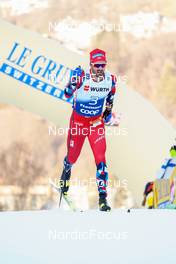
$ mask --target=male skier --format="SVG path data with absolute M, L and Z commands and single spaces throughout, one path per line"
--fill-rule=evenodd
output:
M 106 144 L 104 123 L 108 122 L 111 117 L 114 97 L 116 89 L 116 77 L 106 70 L 107 59 L 105 51 L 99 49 L 95 49 L 90 52 L 90 69 L 84 70 L 79 67 L 74 70 L 71 76 L 69 83 L 64 91 L 67 98 L 74 96 L 73 111 L 70 119 L 70 123 L 67 141 L 67 154 L 64 160 L 64 166 L 60 181 L 61 190 L 63 195 L 67 195 L 69 187 L 69 182 L 71 175 L 71 168 L 78 158 L 86 137 L 88 138 L 94 157 L 97 169 L 96 175 L 96 179 L 99 195 L 99 209 L 102 211 L 110 211 L 111 209 L 107 202 L 107 189 L 108 175 L 105 155 L 106 149 Z M 104 103 L 105 101 L 105 109 L 103 112 Z

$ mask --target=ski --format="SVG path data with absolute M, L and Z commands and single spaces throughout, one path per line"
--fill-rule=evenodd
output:
M 65 201 L 71 210 L 75 212 L 75 211 L 79 211 L 75 205 L 73 201 L 70 196 L 62 194 L 62 196 Z M 52 179 L 49 179 L 49 183 L 52 189 L 58 193 L 59 194 L 61 194 L 61 190 L 60 187 L 58 187 L 56 183 L 54 183 Z

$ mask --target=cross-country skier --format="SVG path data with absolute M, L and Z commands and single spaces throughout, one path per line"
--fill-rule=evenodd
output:
M 68 98 L 74 96 L 73 111 L 71 116 L 68 136 L 67 141 L 67 154 L 64 160 L 64 166 L 60 181 L 61 190 L 63 195 L 67 195 L 69 187 L 69 182 L 71 175 L 71 170 L 72 166 L 77 160 L 79 156 L 86 137 L 88 138 L 94 157 L 97 169 L 96 175 L 96 179 L 99 195 L 99 209 L 102 211 L 110 211 L 111 209 L 107 202 L 107 189 L 108 175 L 105 155 L 106 149 L 106 144 L 104 123 L 108 122 L 111 117 L 114 97 L 116 89 L 116 79 L 106 68 L 107 63 L 105 50 L 95 49 L 90 52 L 90 69 L 84 70 L 79 67 L 74 70 L 71 76 L 69 83 L 65 89 L 65 96 Z M 103 108 L 105 102 L 105 111 Z

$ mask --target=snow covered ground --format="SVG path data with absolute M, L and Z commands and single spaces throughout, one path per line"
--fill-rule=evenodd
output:
M 0 263 L 7 264 L 41 264 L 78 263 L 96 263 L 127 264 L 164 263 L 174 264 L 176 260 L 175 239 L 176 235 L 175 226 L 175 217 L 176 211 L 160 210 L 143 210 L 133 210 L 129 213 L 125 210 L 115 210 L 110 213 L 106 213 L 95 211 L 87 211 L 83 213 L 74 213 L 69 211 L 57 210 L 46 211 L 4 212 L 0 213 Z

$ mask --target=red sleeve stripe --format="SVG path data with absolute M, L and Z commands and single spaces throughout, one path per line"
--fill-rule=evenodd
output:
M 111 93 L 114 95 L 116 91 L 116 87 L 112 87 L 111 89 Z

